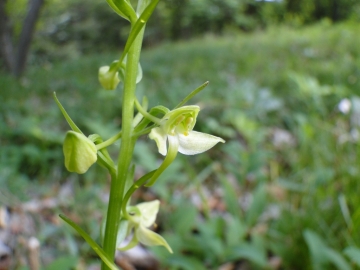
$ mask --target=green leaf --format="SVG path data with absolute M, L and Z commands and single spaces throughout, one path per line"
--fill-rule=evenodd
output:
M 208 87 L 209 81 L 206 81 L 206 82 L 194 90 L 183 99 L 174 109 L 178 108 L 184 105 L 185 104 L 192 98 L 197 94 L 203 90 L 207 85 Z
M 353 269 L 351 267 L 341 254 L 337 251 L 333 249 L 329 248 L 328 247 L 325 251 L 326 256 L 329 262 L 333 263 L 339 270 L 349 270 Z
M 356 247 L 352 246 L 348 246 L 343 252 L 349 259 L 359 267 L 360 267 L 360 249 Z
M 65 216 L 61 214 L 60 213 L 60 218 L 62 219 L 80 234 L 84 239 L 90 246 L 98 255 L 107 266 L 112 270 L 119 270 L 118 268 L 112 261 L 104 251 L 88 234 L 79 226 L 71 220 Z
M 255 264 L 263 268 L 267 266 L 267 261 L 266 254 L 263 249 L 256 246 L 252 244 L 247 243 L 243 243 L 238 246 L 229 248 L 225 254 L 226 254 L 226 260 L 233 260 L 246 259 Z
M 123 52 L 119 60 L 120 64 L 121 63 L 128 52 L 131 46 L 140 32 L 143 28 L 147 22 L 154 10 L 159 1 L 160 0 L 155 0 L 149 4 L 145 9 L 136 22 L 132 27 Z
M 191 231 L 196 221 L 197 211 L 195 207 L 191 203 L 187 203 L 185 202 L 180 205 L 179 205 L 174 213 L 173 211 L 170 217 L 169 215 L 170 224 L 169 224 L 178 235 L 185 235 L 191 233 Z
M 65 109 L 64 109 L 62 105 L 57 98 L 55 91 L 53 94 L 54 99 L 66 120 L 73 131 L 77 132 L 82 134 L 81 130 L 79 129 L 67 113 Z
M 323 240 L 317 233 L 310 230 L 305 230 L 303 234 L 306 242 L 309 248 L 310 254 L 312 261 L 312 265 L 314 270 L 319 270 L 328 269 L 327 264 L 331 263 L 341 270 L 351 270 L 350 266 L 343 257 L 340 253 L 333 249 L 328 247 L 326 243 Z
M 236 194 L 236 190 L 233 186 L 228 180 L 227 178 L 222 175 L 221 174 L 221 178 L 220 178 L 222 186 L 224 190 L 226 195 L 224 198 L 226 203 L 227 209 L 232 215 L 236 217 L 237 216 L 242 212 L 240 206 L 238 202 L 238 194 Z
M 78 263 L 78 258 L 75 256 L 65 256 L 57 259 L 48 265 L 47 264 L 46 269 L 56 270 L 73 269 L 75 268 L 77 263 Z
M 232 247 L 238 245 L 240 241 L 244 241 L 247 232 L 247 228 L 245 224 L 241 221 L 239 217 L 235 216 L 233 218 L 229 218 L 228 222 L 227 223 L 227 229 L 225 230 L 225 234 L 227 246 Z
M 131 5 L 125 0 L 107 0 L 107 2 L 112 9 L 119 15 L 125 19 L 129 20 L 131 22 L 135 21 L 137 17 L 135 12 Z
M 323 265 L 327 262 L 326 256 L 324 251 L 326 247 L 322 240 L 318 235 L 318 234 L 310 230 L 305 230 L 303 234 L 306 242 L 309 248 L 310 254 L 312 261 L 312 265 L 314 270 L 319 270 L 323 269 Z
M 175 269 L 194 270 L 194 269 L 199 270 L 205 270 L 208 268 L 205 268 L 203 262 L 202 262 L 197 259 L 193 257 L 188 256 L 184 257 L 186 256 L 177 255 L 179 256 L 169 256 L 166 262 L 174 267 L 176 267 Z
M 265 207 L 267 202 L 266 189 L 264 184 L 262 184 L 256 189 L 253 195 L 253 198 L 249 209 L 246 214 L 246 222 L 248 226 L 250 226 L 254 225 L 257 221 L 257 220 L 264 210 Z

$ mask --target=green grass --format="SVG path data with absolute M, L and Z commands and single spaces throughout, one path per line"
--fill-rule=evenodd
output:
M 353 120 L 360 116 L 354 110 L 346 116 L 338 111 L 337 105 L 343 97 L 355 101 L 360 84 L 360 38 L 357 25 L 349 23 L 333 25 L 325 21 L 318 25 L 298 29 L 283 27 L 272 28 L 264 32 L 221 37 L 209 36 L 191 41 L 166 44 L 144 51 L 141 60 L 144 76 L 138 88 L 138 97 L 147 96 L 152 107 L 159 104 L 172 108 L 189 92 L 209 79 L 209 87 L 191 101 L 201 106 L 196 129 L 224 137 L 228 143 L 217 146 L 206 154 L 187 158 L 179 156 L 176 161 L 164 174 L 151 191 L 141 190 L 138 195 L 140 200 L 155 196 L 161 199 L 162 205 L 158 222 L 160 231 L 173 247 L 175 255 L 169 256 L 160 248 L 152 248 L 166 269 L 216 269 L 224 263 L 231 262 L 238 265 L 250 262 L 252 269 L 267 269 L 271 257 L 281 257 L 281 269 L 339 269 L 343 258 L 356 270 L 356 256 L 343 253 L 344 248 L 359 245 L 360 201 L 358 194 L 360 152 L 358 140 L 350 137 L 359 128 Z M 72 183 L 74 195 L 55 212 L 73 215 L 93 236 L 98 237 L 100 218 L 105 210 L 101 194 L 106 193 L 108 179 L 100 167 L 95 167 L 82 177 L 67 173 L 62 163 L 61 142 L 68 127 L 52 99 L 52 92 L 56 91 L 58 97 L 75 121 L 87 134 L 97 133 L 107 139 L 121 126 L 120 88 L 113 92 L 101 90 L 97 80 L 97 68 L 117 58 L 116 54 L 85 56 L 79 59 L 30 68 L 25 78 L 18 82 L 4 74 L 0 75 L 0 128 L 1 134 L 0 185 L 5 196 L 0 197 L 0 203 L 13 206 L 17 200 L 27 201 L 33 198 L 58 197 L 57 193 L 64 183 Z M 40 231 L 35 232 L 54 258 L 73 255 L 89 260 L 94 256 L 71 231 L 57 228 L 50 233 L 43 233 L 54 226 L 38 215 Z M 139 172 L 154 169 L 160 158 L 153 143 L 144 137 L 136 148 L 135 155 Z M 281 129 L 291 141 L 276 145 L 273 138 Z M 331 252 L 315 253 L 316 247 Z M 58 243 L 53 239 L 68 239 Z

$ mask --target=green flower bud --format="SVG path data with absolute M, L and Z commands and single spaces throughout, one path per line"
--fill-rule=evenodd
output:
M 65 166 L 69 172 L 75 172 L 81 174 L 85 173 L 89 168 L 89 167 L 97 161 L 97 150 L 95 144 L 88 138 L 82 134 L 74 131 L 68 131 L 65 138 L 63 146 L 63 151 L 65 158 Z
M 100 83 L 104 89 L 109 90 L 114 90 L 117 86 L 119 84 L 120 80 L 118 76 L 118 72 L 112 71 L 110 71 L 110 67 L 108 66 L 102 66 L 101 68 L 100 66 L 98 77 Z

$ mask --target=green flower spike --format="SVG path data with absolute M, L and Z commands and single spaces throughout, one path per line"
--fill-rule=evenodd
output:
M 95 144 L 88 138 L 84 135 L 80 133 L 73 131 L 68 131 L 65 138 L 63 146 L 63 151 L 65 158 L 65 166 L 69 172 L 75 172 L 81 174 L 85 173 L 89 168 L 89 167 L 97 161 L 97 150 Z
M 100 83 L 104 89 L 109 90 L 113 90 L 116 88 L 120 81 L 118 72 L 116 71 L 110 71 L 110 67 L 108 66 L 103 66 L 99 68 L 99 72 L 98 77 Z
M 128 234 L 133 230 L 134 230 L 133 238 L 127 246 L 117 249 L 122 251 L 130 249 L 137 245 L 139 242 L 145 245 L 152 246 L 164 246 L 170 253 L 174 253 L 171 248 L 163 237 L 147 228 L 151 227 L 155 223 L 156 217 L 159 210 L 159 206 L 160 204 L 159 200 L 153 200 L 155 201 L 140 203 L 133 207 L 129 207 L 129 213 L 127 217 L 129 221 Z
M 193 127 L 195 126 L 197 116 L 200 110 L 198 106 L 192 105 L 194 106 L 184 106 L 171 111 L 166 114 L 161 121 L 160 126 L 152 129 L 149 135 L 149 138 L 155 140 L 160 154 L 166 156 L 164 161 L 149 181 L 146 186 L 150 186 L 154 184 L 159 175 L 170 165 L 175 158 L 178 152 L 187 155 L 193 155 L 205 152 L 220 142 L 224 143 L 225 141 L 221 138 L 209 134 L 193 131 Z M 169 145 L 167 148 L 167 141 Z

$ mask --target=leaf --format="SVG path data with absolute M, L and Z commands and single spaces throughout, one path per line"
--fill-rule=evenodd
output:
M 249 227 L 250 226 L 254 225 L 259 217 L 262 213 L 266 205 L 267 201 L 266 190 L 265 185 L 260 185 L 255 191 L 253 195 L 253 198 L 250 207 L 247 212 L 246 215 L 246 223 Z
M 136 13 L 128 2 L 124 0 L 107 0 L 107 2 L 112 9 L 120 16 L 127 20 L 132 21 L 136 19 Z
M 79 129 L 67 113 L 63 106 L 62 105 L 57 98 L 55 91 L 53 94 L 54 99 L 66 120 L 73 131 L 77 132 L 82 134 L 81 130 Z
M 222 175 L 221 174 L 221 178 L 220 178 L 222 186 L 226 195 L 224 198 L 224 199 L 226 203 L 227 210 L 235 217 L 236 217 L 242 212 L 240 206 L 238 202 L 238 195 L 235 190 L 233 185 L 229 182 L 227 178 Z
M 180 256 L 169 256 L 169 259 L 168 257 L 167 261 L 171 266 L 178 267 L 174 269 L 195 270 L 193 269 L 200 270 L 204 270 L 206 269 L 204 266 L 203 262 L 200 261 L 193 257 L 191 257 L 187 256 L 187 257 L 179 255 Z
M 323 240 L 317 233 L 310 230 L 305 230 L 303 234 L 306 242 L 309 248 L 310 254 L 312 261 L 312 265 L 314 270 L 319 270 L 328 269 L 327 264 L 331 263 L 335 265 L 338 269 L 343 270 L 351 270 L 350 266 L 339 252 L 331 248 L 329 248 Z
M 326 256 L 324 253 L 326 246 L 318 235 L 318 234 L 310 230 L 305 230 L 303 234 L 303 235 L 308 246 L 312 262 L 312 265 L 314 270 L 319 270 L 324 268 L 322 267 L 326 261 Z
M 159 1 L 160 0 L 154 0 L 147 6 L 136 22 L 132 27 L 123 52 L 120 58 L 119 62 L 122 63 L 123 60 L 126 55 L 127 54 L 136 38 L 147 22 L 154 10 Z
M 57 259 L 48 265 L 47 264 L 46 269 L 56 270 L 71 269 L 75 268 L 75 267 L 78 262 L 78 258 L 75 256 L 65 256 Z
M 360 267 L 360 249 L 356 247 L 352 246 L 348 246 L 343 252 L 349 259 L 359 267 Z
M 60 218 L 62 219 L 80 234 L 84 239 L 90 246 L 98 255 L 107 266 L 112 270 L 119 270 L 117 267 L 108 256 L 104 251 L 88 234 L 79 226 L 71 220 L 65 216 L 61 214 L 60 213 Z
M 252 244 L 247 243 L 243 243 L 238 246 L 229 248 L 226 252 L 226 260 L 231 260 L 246 259 L 255 264 L 261 267 L 266 267 L 267 265 L 267 260 L 265 250 L 266 249 L 260 248 Z
M 229 218 L 227 222 L 227 229 L 225 232 L 226 242 L 227 246 L 232 247 L 237 245 L 240 241 L 244 241 L 245 235 L 246 237 L 247 228 L 243 222 L 241 221 L 239 217 L 235 216 L 233 218 Z
M 331 262 L 340 270 L 349 270 L 353 269 L 351 267 L 341 254 L 337 251 L 333 249 L 329 248 L 326 248 L 325 251 L 326 256 L 329 262 Z
M 176 106 L 175 107 L 174 109 L 176 109 L 184 105 L 185 104 L 192 98 L 197 94 L 201 92 L 207 85 L 208 87 L 209 81 L 207 81 L 200 86 L 194 90 L 189 94 Z

